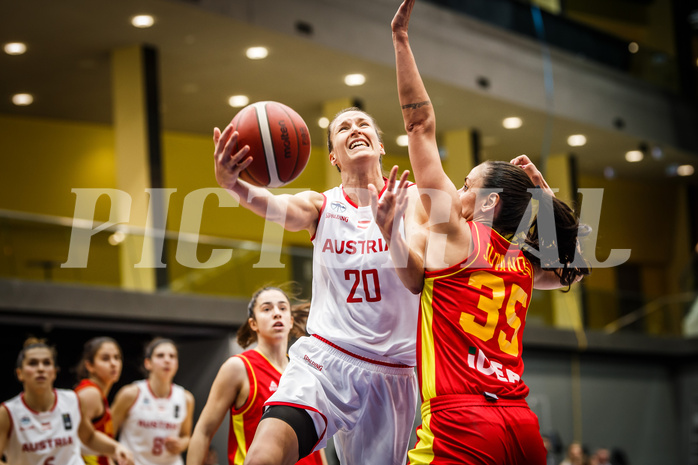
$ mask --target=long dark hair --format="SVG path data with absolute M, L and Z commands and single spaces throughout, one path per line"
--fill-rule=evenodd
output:
M 553 270 L 560 280 L 561 284 L 569 287 L 579 277 L 589 274 L 592 270 L 585 260 L 575 261 L 579 247 L 578 237 L 580 230 L 584 234 L 589 234 L 589 228 L 585 225 L 580 226 L 574 211 L 562 201 L 536 188 L 526 173 L 519 167 L 503 161 L 486 161 L 483 177 L 483 188 L 497 192 L 500 198 L 501 206 L 492 221 L 492 228 L 500 234 L 518 244 L 527 258 L 537 267 L 544 270 Z M 554 235 L 546 233 L 540 234 L 541 222 L 554 219 Z M 534 191 L 539 205 L 537 214 L 530 206 Z
M 276 286 L 266 286 L 257 290 L 253 295 L 248 304 L 248 318 L 245 322 L 239 329 L 237 333 L 237 342 L 240 347 L 245 348 L 256 342 L 257 342 L 257 333 L 250 328 L 249 319 L 255 319 L 254 310 L 260 295 L 264 292 L 270 290 L 275 290 L 281 292 L 289 302 L 290 306 L 291 298 L 288 292 Z M 289 339 L 296 338 L 306 335 L 305 324 L 307 320 L 309 304 L 302 303 L 291 307 L 291 312 L 293 319 L 293 325 L 289 335 Z

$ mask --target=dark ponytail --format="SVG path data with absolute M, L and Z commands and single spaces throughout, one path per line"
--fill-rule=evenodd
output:
M 591 267 L 586 260 L 582 258 L 578 239 L 578 235 L 587 235 L 591 229 L 585 225 L 580 225 L 574 211 L 566 204 L 560 200 L 545 193 L 541 193 L 543 197 L 539 203 L 539 210 L 525 239 L 525 244 L 522 248 L 524 253 L 529 260 L 540 269 L 553 271 L 563 286 L 567 286 L 567 292 L 577 279 L 591 273 Z M 541 224 L 554 218 L 554 236 L 548 232 L 541 232 Z
M 552 270 L 558 277 L 562 285 L 568 287 L 580 277 L 591 273 L 590 265 L 581 257 L 578 234 L 587 235 L 590 230 L 588 226 L 580 225 L 574 211 L 562 201 L 536 188 L 524 170 L 519 167 L 503 161 L 487 161 L 483 179 L 483 188 L 492 190 L 498 193 L 501 205 L 492 222 L 492 228 L 504 237 L 519 245 L 525 255 L 535 267 L 544 270 Z M 532 197 L 538 200 L 538 211 L 535 212 L 531 201 Z

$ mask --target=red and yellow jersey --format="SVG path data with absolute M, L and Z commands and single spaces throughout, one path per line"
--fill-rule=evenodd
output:
M 89 387 L 93 387 L 99 390 L 101 395 L 104 410 L 103 414 L 99 417 L 91 420 L 93 426 L 96 431 L 100 431 L 112 438 L 114 437 L 113 427 L 111 413 L 108 403 L 108 401 L 101 391 L 100 387 L 95 383 L 88 379 L 84 379 L 75 387 L 74 391 L 77 393 L 83 389 Z M 86 465 L 111 465 L 111 462 L 108 457 L 104 456 L 95 455 L 94 452 L 83 446 L 82 451 Z
M 524 367 L 521 356 L 522 336 L 533 286 L 533 267 L 521 250 L 489 227 L 475 222 L 469 222 L 474 249 L 465 261 L 446 269 L 426 272 L 421 300 L 418 339 L 418 362 L 421 393 L 424 403 L 437 396 L 453 394 L 479 394 L 490 393 L 502 398 L 525 398 L 529 390 L 521 379 Z
M 265 402 L 277 389 L 282 374 L 266 357 L 256 350 L 249 350 L 235 356 L 242 360 L 246 369 L 250 387 L 248 397 L 245 403 L 238 409 L 231 407 L 231 422 L 229 430 L 228 453 L 229 465 L 242 465 L 246 456 L 247 451 L 252 442 L 255 432 L 263 414 Z M 318 465 L 322 463 L 318 451 L 296 463 L 304 465 Z

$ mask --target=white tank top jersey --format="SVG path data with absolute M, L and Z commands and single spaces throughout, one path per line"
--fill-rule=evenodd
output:
M 8 464 L 17 465 L 85 465 L 81 455 L 78 433 L 81 417 L 79 402 L 76 394 L 73 390 L 54 389 L 56 400 L 54 405 L 48 412 L 35 412 L 25 404 L 22 393 L 3 404 L 9 412 L 12 424 L 10 434 L 5 452 L 8 460 Z
M 412 366 L 416 364 L 416 343 L 419 296 L 411 293 L 401 282 L 396 272 L 386 243 L 374 219 L 370 206 L 359 207 L 345 195 L 343 188 L 339 186 L 325 192 L 325 201 L 320 212 L 317 228 L 314 237 L 312 297 L 307 329 L 310 334 L 315 334 L 347 350 L 369 358 Z M 400 233 L 404 235 L 404 220 L 400 219 Z
M 186 417 L 187 413 L 187 405 L 184 387 L 172 383 L 170 395 L 166 398 L 158 398 L 152 392 L 146 379 L 135 382 L 139 390 L 138 396 L 134 404 L 130 407 L 128 416 L 121 428 L 119 441 L 133 452 L 135 465 L 183 465 L 182 455 L 169 453 L 165 447 L 164 442 L 167 437 L 179 437 L 181 425 Z

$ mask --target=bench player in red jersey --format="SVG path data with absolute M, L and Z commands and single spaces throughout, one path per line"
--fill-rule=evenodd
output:
M 242 465 L 263 413 L 265 401 L 276 391 L 282 374 L 288 364 L 287 350 L 290 336 L 299 337 L 305 335 L 304 318 L 296 318 L 288 297 L 282 289 L 275 287 L 264 287 L 254 294 L 248 305 L 248 321 L 238 330 L 237 341 L 243 349 L 256 342 L 256 347 L 229 358 L 221 367 L 212 385 L 208 398 L 194 430 L 187 454 L 187 465 L 203 465 L 211 440 L 229 410 L 231 415 L 229 428 L 228 465 Z M 322 449 L 297 462 L 300 465 L 326 465 Z

